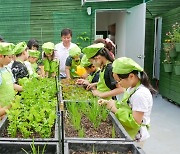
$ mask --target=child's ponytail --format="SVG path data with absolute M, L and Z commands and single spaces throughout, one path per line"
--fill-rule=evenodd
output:
M 156 94 L 157 92 L 152 86 L 150 83 L 149 78 L 146 73 L 147 72 L 142 71 L 141 73 L 140 71 L 140 78 L 141 84 L 142 84 L 149 89 L 152 94 Z

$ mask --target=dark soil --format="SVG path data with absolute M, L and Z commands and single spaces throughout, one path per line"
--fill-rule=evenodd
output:
M 84 128 L 85 136 L 83 137 L 88 138 L 112 138 L 112 131 L 113 125 L 111 120 L 107 119 L 107 120 L 102 122 L 99 127 L 100 128 L 95 129 L 92 124 L 87 117 L 83 116 L 81 120 L 81 126 Z M 73 128 L 73 125 L 72 125 L 70 120 L 66 117 L 65 120 L 65 136 L 68 137 L 78 137 L 78 131 Z M 120 138 L 120 135 L 118 134 L 116 134 L 116 138 Z
M 4 128 L 0 135 L 0 137 L 7 138 L 13 138 L 9 135 L 11 134 L 8 134 L 8 129 L 7 131 L 8 126 Z M 36 138 L 42 138 L 39 133 L 32 131 L 33 132 L 30 136 L 30 137 L 27 138 L 33 138 L 31 139 Z M 21 132 L 17 131 L 16 138 L 24 138 Z M 52 127 L 52 132 L 50 138 L 54 138 L 55 130 L 55 126 Z

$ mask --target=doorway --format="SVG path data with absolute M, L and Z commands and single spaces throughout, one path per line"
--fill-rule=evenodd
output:
M 96 10 L 95 17 L 95 40 L 99 37 L 103 38 L 107 38 L 107 37 L 113 41 L 116 45 L 116 53 L 115 57 L 118 58 L 124 56 L 131 58 L 137 62 L 140 66 L 144 67 L 144 53 L 145 31 L 145 24 L 146 4 L 144 3 L 141 4 L 126 10 L 124 9 L 112 9 L 108 10 L 104 9 L 102 10 L 100 9 Z

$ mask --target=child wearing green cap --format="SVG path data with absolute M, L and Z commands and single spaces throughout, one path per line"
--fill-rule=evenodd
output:
M 81 77 L 77 74 L 77 67 L 80 65 L 81 59 L 83 55 L 81 54 L 81 50 L 78 46 L 74 46 L 76 47 L 71 48 L 69 52 L 69 56 L 67 57 L 65 65 L 65 70 L 67 80 L 68 79 Z
M 25 64 L 24 63 L 28 58 L 29 54 L 28 56 L 28 52 L 26 42 L 21 42 L 17 44 L 14 49 L 14 52 L 16 56 L 16 59 L 12 65 L 12 66 L 11 70 L 15 79 L 15 82 L 18 83 L 18 81 L 20 78 L 29 77 L 28 69 L 27 68 Z
M 96 69 L 98 68 L 90 62 L 87 58 L 86 55 L 83 55 L 82 59 L 81 60 L 81 66 L 85 68 L 88 75 L 86 79 L 78 79 L 76 83 L 79 84 L 87 86 L 92 83 L 95 84 L 98 82 L 99 78 L 100 69 Z
M 43 62 L 45 74 L 45 77 L 55 77 L 57 72 L 58 72 L 58 68 L 59 64 L 57 58 L 56 60 L 54 50 L 55 46 L 54 43 L 50 42 L 47 42 L 42 45 L 43 55 Z
M 37 63 L 38 58 L 39 60 L 40 51 L 34 50 L 28 50 L 29 55 L 28 60 L 29 61 L 25 61 L 25 64 L 27 67 L 30 77 L 38 77 L 39 75 L 37 73 L 38 66 Z
M 150 83 L 149 84 L 148 76 L 138 64 L 130 58 L 129 58 L 124 57 L 116 59 L 113 63 L 113 75 L 116 81 L 123 87 L 127 89 L 123 96 L 121 102 L 116 101 L 112 100 L 109 101 L 105 100 L 99 100 L 99 104 L 106 104 L 107 108 L 114 112 L 116 116 L 119 120 L 123 126 L 132 138 L 138 142 L 142 143 L 144 141 L 150 136 L 148 132 L 148 127 L 150 123 L 150 116 L 153 103 L 152 94 L 156 92 L 152 87 Z
M 110 54 L 109 53 L 108 49 L 105 48 L 103 43 L 98 43 L 89 46 L 83 49 L 83 53 L 86 54 L 87 57 L 90 61 L 92 63 L 97 67 L 100 67 L 101 69 L 98 82 L 96 85 L 98 89 L 92 90 L 93 95 L 103 98 L 110 99 L 114 96 L 123 92 L 124 90 L 122 87 L 117 84 L 113 77 L 112 70 L 112 63 L 114 60 Z M 91 89 L 94 88 L 95 85 L 90 84 L 87 88 Z
M 6 110 L 10 108 L 11 107 L 11 103 L 13 100 L 15 95 L 15 91 L 14 90 L 22 91 L 22 87 L 18 85 L 14 84 L 14 81 L 13 76 L 11 70 L 7 67 L 5 66 L 7 65 L 11 62 L 12 58 L 14 45 L 11 43 L 0 43 L 0 119 L 2 119 L 2 118 L 6 112 Z

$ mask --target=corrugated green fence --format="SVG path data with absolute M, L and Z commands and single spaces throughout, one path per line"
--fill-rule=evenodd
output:
M 29 39 L 30 35 L 30 7 L 31 1 L 29 0 L 21 1 L 23 0 L 15 0 L 17 1 L 9 0 L 3 1 L 1 0 L 0 3 L 0 35 L 4 36 L 4 38 L 8 41 L 15 43 L 20 41 Z

